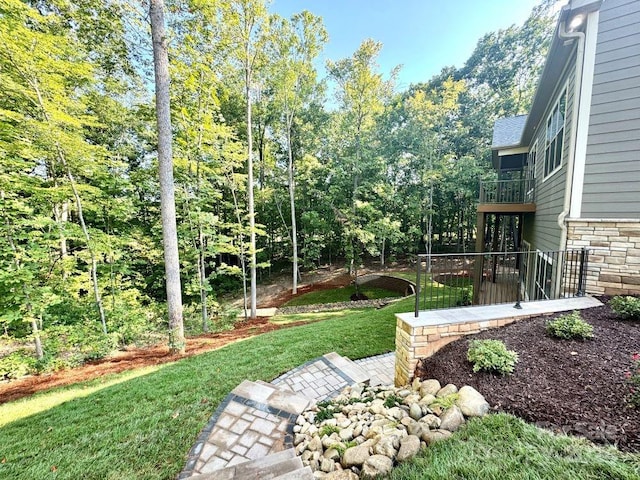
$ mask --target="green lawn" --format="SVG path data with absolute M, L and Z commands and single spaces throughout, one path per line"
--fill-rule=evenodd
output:
M 640 479 L 640 455 L 624 454 L 612 447 L 597 447 L 583 439 L 555 435 L 528 424 L 510 415 L 495 414 L 468 422 L 465 426 L 448 440 L 434 445 L 393 471 L 390 480 L 435 480 L 458 479 L 507 480 L 636 480 Z
M 1 406 L 0 411 L 4 424 L 0 429 L 0 479 L 174 479 L 184 465 L 187 453 L 210 416 L 227 393 L 244 379 L 267 381 L 311 359 L 333 350 L 354 359 L 394 350 L 395 313 L 413 310 L 413 298 L 407 298 L 379 310 L 372 309 L 353 312 L 318 322 L 273 332 L 232 344 L 218 350 L 164 365 L 117 375 L 47 392 Z M 424 479 L 518 478 L 531 479 L 640 479 L 638 456 L 622 455 L 611 449 L 595 448 L 583 441 L 552 436 L 504 414 L 473 422 L 450 440 L 427 450 L 418 458 L 404 465 L 393 474 L 393 480 Z
M 289 301 L 285 306 L 296 306 L 335 303 L 342 302 L 348 302 L 356 290 L 354 285 L 350 285 L 338 288 L 314 291 L 296 297 Z M 400 297 L 399 293 L 385 289 L 364 285 L 360 287 L 360 293 L 365 295 L 370 299 L 375 299 L 395 297 Z
M 0 430 L 0 478 L 21 479 L 174 479 L 183 467 L 189 450 L 208 419 L 222 399 L 244 379 L 267 381 L 311 359 L 333 351 L 355 359 L 394 350 L 395 322 L 394 313 L 412 309 L 410 298 L 381 309 L 361 311 L 315 323 L 269 333 L 230 345 L 218 350 L 165 365 L 136 378 L 131 378 L 115 384 L 119 376 L 109 378 L 115 383 L 85 396 L 85 390 L 97 386 L 96 381 L 50 392 L 4 406 L 2 414 L 8 421 Z M 66 402 L 56 404 L 63 391 Z M 49 403 L 48 409 L 42 410 L 39 405 Z M 37 412 L 24 417 L 27 411 Z

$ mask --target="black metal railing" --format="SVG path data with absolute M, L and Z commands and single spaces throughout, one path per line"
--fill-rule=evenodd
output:
M 525 179 L 486 181 L 481 181 L 480 186 L 480 203 L 491 203 L 495 204 L 514 203 L 535 203 L 535 184 L 534 179 L 527 178 Z
M 534 300 L 566 298 L 585 295 L 588 263 L 588 250 L 582 249 L 561 251 L 531 251 L 488 253 L 418 255 L 416 278 L 416 295 L 415 312 L 416 318 L 420 310 L 451 308 L 472 305 L 488 305 L 514 303 L 516 308 L 520 308 L 520 302 Z

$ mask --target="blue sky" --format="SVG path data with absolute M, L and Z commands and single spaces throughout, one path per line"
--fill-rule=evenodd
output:
M 389 73 L 396 65 L 403 64 L 396 85 L 401 91 L 411 84 L 428 80 L 446 66 L 453 65 L 459 68 L 471 54 L 478 40 L 485 34 L 515 24 L 522 24 L 539 0 L 281 0 L 272 0 L 270 11 L 287 17 L 296 12 L 307 10 L 322 17 L 330 38 L 320 59 L 320 64 L 324 65 L 327 59 L 338 60 L 352 55 L 364 39 L 369 38 L 382 42 L 383 46 L 379 59 L 380 71 Z

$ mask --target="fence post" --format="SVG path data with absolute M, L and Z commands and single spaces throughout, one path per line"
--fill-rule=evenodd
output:
M 416 295 L 415 302 L 415 310 L 414 315 L 416 319 L 419 315 L 419 304 L 421 284 L 421 258 L 419 254 L 417 256 L 417 267 L 416 282 L 415 297 Z
M 516 302 L 514 306 L 515 309 L 522 309 L 521 302 L 521 291 L 522 271 L 521 273 L 522 254 L 517 252 L 516 257 L 517 259 L 516 264 L 518 279 L 516 287 L 517 288 L 516 297 Z
M 586 268 L 586 264 L 588 256 L 588 250 L 583 247 L 580 254 L 580 263 L 578 281 L 578 286 L 576 294 L 578 296 L 584 296 L 585 294 Z

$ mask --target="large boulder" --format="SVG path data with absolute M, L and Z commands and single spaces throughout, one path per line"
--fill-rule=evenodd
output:
M 450 437 L 452 434 L 451 432 L 446 430 L 437 429 L 435 430 L 426 430 L 422 432 L 421 439 L 428 445 L 444 440 Z
M 435 379 L 429 379 L 422 382 L 420 388 L 420 394 L 422 398 L 426 395 L 434 395 L 441 389 L 441 385 L 439 381 Z
M 456 404 L 464 415 L 468 417 L 481 417 L 488 413 L 490 408 L 489 403 L 485 400 L 484 396 L 472 387 L 470 386 L 463 386 L 458 393 L 458 397 L 456 401 Z

